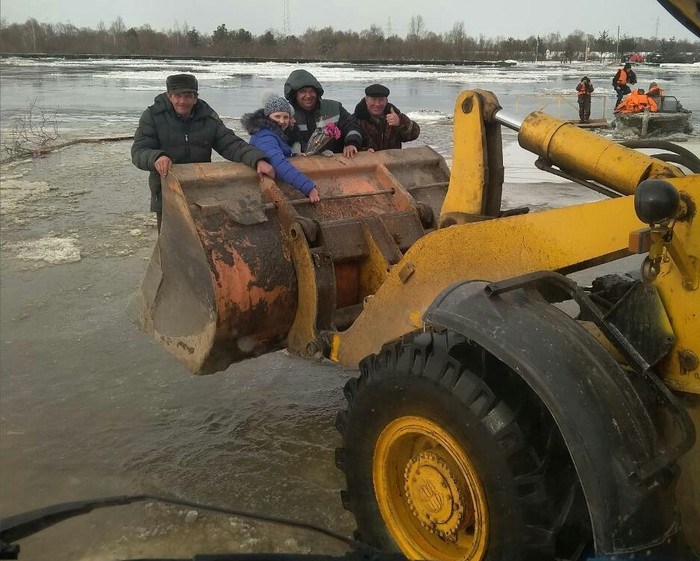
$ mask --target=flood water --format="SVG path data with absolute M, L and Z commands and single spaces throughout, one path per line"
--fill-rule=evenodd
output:
M 332 457 L 340 438 L 334 428 L 335 413 L 344 407 L 342 386 L 355 372 L 326 362 L 313 364 L 282 351 L 238 364 L 217 375 L 196 378 L 130 323 L 124 312 L 130 295 L 139 285 L 156 236 L 154 219 L 148 212 L 147 174 L 131 166 L 128 141 L 75 145 L 41 158 L 0 166 L 0 517 L 58 502 L 103 496 L 145 493 L 167 495 L 310 522 L 350 536 L 355 524 L 342 508 L 338 494 L 344 483 Z M 143 109 L 160 90 L 167 74 L 193 69 L 200 77 L 203 95 L 238 132 L 240 115 L 257 107 L 263 89 L 279 89 L 292 66 L 148 61 L 22 61 L 2 60 L 0 104 L 3 130 L 33 97 L 45 107 L 58 107 L 60 129 L 66 137 L 131 134 Z M 345 547 L 315 534 L 236 518 L 150 504 L 99 511 L 61 524 L 22 543 L 24 560 L 92 561 L 141 556 L 184 556 L 207 552 L 304 552 L 341 554 Z M 569 94 L 582 71 L 608 84 L 609 67 L 530 66 L 520 69 L 378 68 L 310 65 L 326 88 L 327 97 L 340 99 L 351 111 L 365 83 L 383 80 L 392 90 L 392 101 L 421 123 L 423 133 L 415 145 L 429 144 L 450 160 L 452 147 L 451 113 L 455 98 L 462 89 L 482 87 L 496 91 L 505 107 L 512 112 Z M 516 145 L 514 135 L 505 132 L 506 187 L 504 193 L 505 207 L 528 205 L 535 209 L 596 199 L 600 196 L 536 171 Z M 663 69 L 667 87 L 689 93 L 700 85 L 700 69 L 682 71 Z M 700 114 L 700 98 L 688 94 L 685 104 Z M 682 139 L 697 152 L 697 136 Z

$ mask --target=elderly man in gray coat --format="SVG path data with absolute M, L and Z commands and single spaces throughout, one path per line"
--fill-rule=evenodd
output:
M 239 137 L 225 125 L 215 111 L 204 101 L 198 98 L 198 83 L 196 77 L 190 74 L 179 74 L 166 77 L 167 92 L 157 95 L 153 104 L 146 109 L 140 119 L 131 150 L 132 161 L 137 168 L 150 172 L 149 185 L 151 192 L 151 211 L 156 213 L 159 232 L 162 218 L 162 203 L 161 178 L 167 175 L 172 164 L 206 162 L 211 162 L 212 149 L 217 151 L 222 157 L 235 162 L 241 162 L 255 169 L 260 177 L 264 175 L 274 178 L 275 173 L 265 154 Z

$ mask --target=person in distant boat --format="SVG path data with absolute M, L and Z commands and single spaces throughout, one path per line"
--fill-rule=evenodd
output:
M 625 95 L 630 94 L 631 90 L 628 84 L 632 84 L 633 85 L 637 83 L 637 78 L 635 73 L 632 69 L 632 65 L 626 62 L 623 68 L 618 69 L 612 80 L 612 84 L 617 94 L 617 98 L 615 108 L 619 105 Z
M 210 162 L 213 149 L 226 159 L 236 162 L 241 162 L 255 169 L 260 177 L 264 175 L 274 178 L 276 173 L 263 152 L 247 143 L 226 126 L 214 110 L 205 102 L 198 98 L 198 82 L 193 74 L 177 74 L 166 77 L 166 92 L 159 94 L 141 116 L 131 150 L 132 162 L 138 168 L 150 172 L 149 185 L 151 192 L 151 211 L 156 213 L 158 229 L 160 233 L 162 218 L 162 201 L 161 178 L 166 177 L 172 164 Z
M 658 86 L 656 82 L 651 82 L 647 91 L 647 96 L 658 100 L 660 98 L 664 96 L 664 90 Z
M 362 143 L 362 138 L 359 127 L 355 119 L 343 106 L 340 102 L 323 98 L 324 89 L 315 77 L 305 69 L 298 69 L 291 72 L 284 86 L 284 96 L 291 104 L 295 111 L 295 119 L 301 145 L 301 151 L 305 153 L 310 138 L 316 129 L 325 127 L 329 122 L 334 124 L 341 130 L 341 138 L 332 140 L 326 145 L 326 149 L 336 153 L 341 153 L 347 158 L 352 158 L 358 151 Z
M 591 103 L 591 95 L 594 90 L 594 88 L 590 80 L 587 76 L 584 76 L 576 87 L 576 91 L 578 92 L 578 99 L 580 123 L 590 123 Z
M 390 93 L 389 88 L 380 84 L 372 84 L 365 89 L 365 96 L 355 107 L 354 115 L 360 125 L 363 141 L 362 149 L 371 152 L 389 149 L 402 149 L 402 143 L 417 139 L 420 133 L 419 125 L 402 112 L 394 105 L 387 100 Z
M 244 114 L 241 119 L 241 124 L 251 136 L 250 144 L 262 150 L 269 158 L 278 178 L 284 181 L 309 198 L 314 204 L 320 201 L 319 193 L 315 183 L 295 167 L 288 159 L 294 155 L 292 149 L 294 127 L 291 121 L 294 114 L 294 110 L 289 102 L 282 97 L 272 96 L 266 99 L 263 108 L 251 113 Z
M 640 88 L 632 91 L 614 110 L 615 113 L 636 113 L 644 111 L 647 109 L 652 112 L 656 112 L 658 110 L 658 106 L 655 100 L 647 95 L 644 90 Z

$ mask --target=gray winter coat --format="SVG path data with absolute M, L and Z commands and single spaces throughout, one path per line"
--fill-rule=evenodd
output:
M 215 111 L 203 100 L 199 99 L 194 107 L 192 116 L 188 118 L 179 117 L 165 94 L 160 94 L 155 98 L 154 103 L 145 110 L 140 119 L 131 150 L 132 162 L 138 168 L 150 172 L 149 185 L 151 192 L 151 212 L 162 212 L 161 178 L 155 169 L 155 162 L 161 155 L 167 155 L 175 164 L 186 163 L 211 162 L 212 148 L 226 159 L 243 163 L 255 169 L 258 161 L 267 159 L 264 153 L 250 145 L 225 126 Z

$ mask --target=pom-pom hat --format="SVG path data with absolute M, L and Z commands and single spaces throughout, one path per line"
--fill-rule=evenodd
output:
M 278 112 L 285 112 L 293 116 L 294 111 L 290 103 L 285 99 L 281 97 L 277 96 L 273 96 L 266 100 L 263 109 L 264 115 L 268 116 L 273 113 Z

